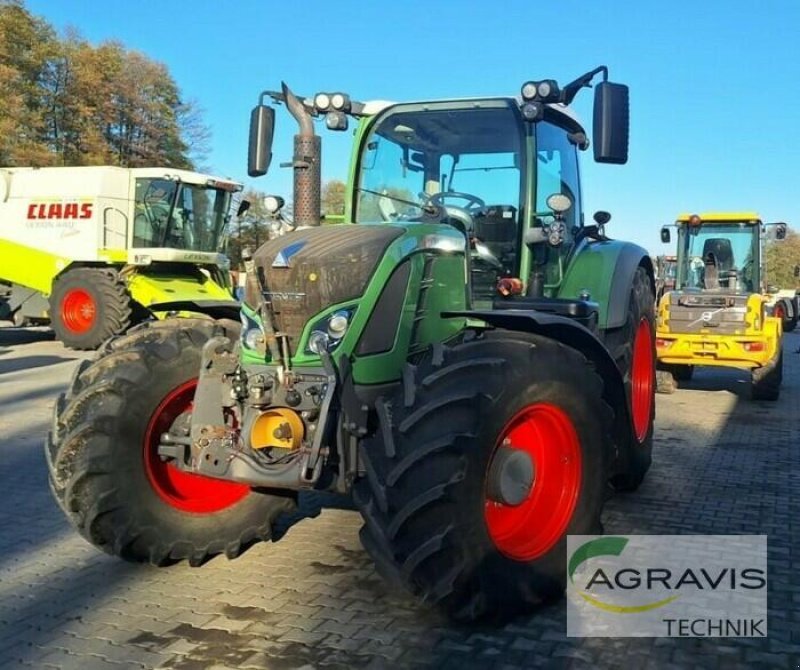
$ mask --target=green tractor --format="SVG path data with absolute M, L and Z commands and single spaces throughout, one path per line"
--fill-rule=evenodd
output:
M 198 566 L 219 553 L 234 558 L 256 541 L 270 539 L 276 517 L 293 508 L 301 491 L 318 490 L 349 495 L 364 521 L 360 538 L 382 576 L 459 619 L 509 612 L 558 596 L 564 589 L 566 536 L 601 532 L 601 511 L 610 489 L 636 489 L 650 466 L 654 415 L 654 271 L 645 249 L 605 237 L 606 212 L 584 222 L 577 156 L 590 142 L 569 106 L 578 92 L 602 75 L 594 90 L 593 149 L 596 162 L 625 164 L 628 151 L 628 88 L 610 81 L 603 66 L 562 87 L 552 80 L 525 82 L 520 96 L 402 103 L 359 103 L 340 93 L 300 98 L 287 89 L 263 93 L 251 117 L 249 173 L 263 176 L 270 165 L 275 111 L 265 100 L 286 106 L 300 127 L 294 139 L 294 216 L 274 227 L 279 233 L 247 258 L 247 284 L 241 312 L 215 322 L 183 320 L 153 321 L 106 343 L 94 361 L 81 364 L 58 406 L 46 450 L 53 494 L 79 532 L 99 548 L 128 560 L 164 565 L 184 560 Z M 342 225 L 320 226 L 320 143 L 313 121 L 321 118 L 332 131 L 357 122 L 345 219 Z

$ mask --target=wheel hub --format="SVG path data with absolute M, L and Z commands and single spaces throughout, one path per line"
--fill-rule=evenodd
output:
M 517 506 L 526 500 L 532 488 L 535 476 L 535 470 L 533 460 L 527 452 L 504 443 L 496 452 L 489 469 L 487 480 L 487 496 L 490 500 L 510 506 Z

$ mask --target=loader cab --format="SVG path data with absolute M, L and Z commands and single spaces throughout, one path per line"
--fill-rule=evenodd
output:
M 712 217 L 692 215 L 678 220 L 678 268 L 676 288 L 680 290 L 692 290 L 740 293 L 751 293 L 759 291 L 761 276 L 760 240 L 761 222 L 754 216 L 740 216 Z
M 576 142 L 570 141 L 570 134 L 581 131 L 577 123 L 567 115 L 549 107 L 537 124 L 524 120 L 516 99 L 484 99 L 430 103 L 393 105 L 371 119 L 363 133 L 355 171 L 355 185 L 352 196 L 352 219 L 357 223 L 449 223 L 463 231 L 470 247 L 472 298 L 479 303 L 496 297 L 497 282 L 504 277 L 519 277 L 529 263 L 530 250 L 524 242 L 526 229 L 546 227 L 553 217 L 546 200 L 555 193 L 569 197 L 570 207 L 564 214 L 562 238 L 538 252 L 540 262 L 551 269 L 547 278 L 556 283 L 560 259 L 568 252 L 583 222 Z

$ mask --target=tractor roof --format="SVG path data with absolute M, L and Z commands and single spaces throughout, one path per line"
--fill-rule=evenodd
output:
M 683 213 L 679 215 L 676 221 L 677 224 L 688 224 L 692 216 L 699 216 L 701 223 L 743 223 L 751 225 L 757 225 L 761 223 L 761 218 L 756 212 L 704 212 L 696 215 Z
M 373 116 L 381 112 L 387 108 L 397 104 L 417 104 L 447 102 L 465 102 L 480 101 L 490 99 L 514 100 L 518 105 L 522 105 L 522 98 L 518 96 L 511 98 L 507 96 L 500 96 L 496 98 L 479 98 L 475 97 L 416 101 L 406 101 L 399 103 L 395 101 L 377 100 L 371 100 L 363 103 L 363 116 Z M 581 120 L 571 106 L 558 103 L 547 103 L 546 106 L 551 109 L 559 112 L 573 121 L 578 125 L 582 125 Z

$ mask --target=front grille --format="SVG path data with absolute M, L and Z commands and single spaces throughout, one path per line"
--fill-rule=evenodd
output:
M 293 349 L 305 325 L 311 317 L 330 305 L 358 298 L 362 295 L 371 276 L 389 244 L 403 233 L 401 228 L 385 225 L 340 225 L 294 231 L 266 243 L 253 255 L 257 270 L 263 274 L 267 298 L 271 300 L 279 331 L 288 335 Z
M 672 292 L 670 301 L 669 314 L 669 328 L 671 332 L 692 334 L 704 331 L 713 334 L 742 334 L 746 328 L 747 300 L 746 296 L 709 295 L 699 294 L 688 295 Z

